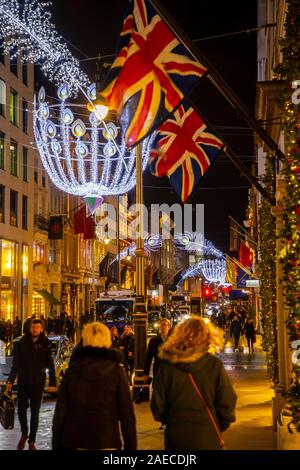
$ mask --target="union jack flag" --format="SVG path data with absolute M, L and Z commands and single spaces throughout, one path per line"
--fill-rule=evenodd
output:
M 186 48 L 178 40 L 150 3 L 145 0 L 131 0 L 129 5 L 120 36 L 117 56 L 103 84 L 101 93 L 106 99 L 110 108 L 117 110 L 125 138 L 126 144 L 130 147 L 138 143 L 161 124 L 174 110 L 207 71 L 204 66 L 195 61 Z
M 185 202 L 202 176 L 204 175 L 217 156 L 219 152 L 224 146 L 223 142 L 210 132 L 203 120 L 193 108 L 187 105 L 181 105 L 176 111 L 173 117 L 164 122 L 160 127 L 157 134 L 149 163 L 151 173 L 160 177 L 166 175 L 169 177 L 170 182 L 184 203 Z

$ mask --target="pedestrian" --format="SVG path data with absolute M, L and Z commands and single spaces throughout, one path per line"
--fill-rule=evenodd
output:
M 173 332 L 161 347 L 159 354 L 161 361 L 155 380 L 151 402 L 151 410 L 155 420 L 162 422 L 165 426 L 164 438 L 166 450 L 220 450 L 222 446 L 220 433 L 226 430 L 235 419 L 235 407 L 237 398 L 221 360 L 208 351 L 215 350 L 220 350 L 224 342 L 219 332 L 210 322 L 206 323 L 204 318 L 193 316 L 184 322 L 176 326 Z
M 85 311 L 84 317 L 83 319 L 83 323 L 86 324 L 90 322 L 90 316 L 88 311 Z
M 124 331 L 121 337 L 121 341 L 120 348 L 123 351 L 124 355 L 124 366 L 130 385 L 132 382 L 132 378 L 134 370 L 134 358 L 135 340 L 134 335 L 130 326 L 126 325 L 124 328 Z
M 66 326 L 65 331 L 66 335 L 69 339 L 74 340 L 74 332 L 73 323 L 70 316 L 67 316 L 66 322 Z
M 5 321 L 5 341 L 6 343 L 10 343 L 12 341 L 13 333 L 13 325 L 9 319 L 6 323 Z
M 11 389 L 17 376 L 18 392 L 18 415 L 22 434 L 17 447 L 18 450 L 23 450 L 28 438 L 29 450 L 37 450 L 35 444 L 39 420 L 39 410 L 41 405 L 46 379 L 45 369 L 49 369 L 49 385 L 48 392 L 53 394 L 56 390 L 56 381 L 55 370 L 53 360 L 51 353 L 51 343 L 44 334 L 42 321 L 39 319 L 32 319 L 30 323 L 29 330 L 16 344 L 14 350 L 12 367 L 7 382 L 7 389 Z M 29 405 L 31 410 L 30 432 L 28 437 L 27 409 Z
M 249 355 L 251 351 L 253 354 L 253 346 L 255 342 L 255 329 L 254 324 L 252 319 L 248 318 L 247 318 L 243 328 L 243 334 L 245 334 L 247 340 L 249 353 Z
M 19 320 L 18 316 L 16 316 L 13 323 L 13 338 L 17 338 L 17 337 L 21 336 L 22 332 L 22 324 L 21 320 Z
M 61 318 L 58 313 L 54 321 L 54 334 L 57 335 L 61 335 L 62 333 L 62 322 Z
M 150 339 L 147 349 L 146 358 L 144 369 L 144 379 L 146 383 L 148 378 L 149 380 L 149 376 L 152 363 L 153 361 L 153 378 L 155 378 L 157 374 L 161 360 L 158 355 L 160 347 L 162 346 L 167 339 L 170 331 L 170 322 L 167 318 L 162 318 L 159 323 L 159 331 L 158 335 Z
M 120 364 L 120 356 L 118 351 L 111 349 L 111 334 L 109 328 L 100 322 L 96 322 L 85 325 L 82 336 L 82 346 L 76 349 L 74 361 L 69 367 L 63 379 L 57 400 L 53 422 L 53 434 L 52 443 L 53 449 L 77 450 L 81 449 L 108 450 L 121 450 L 122 446 L 120 437 L 119 422 L 121 427 L 125 450 L 136 450 L 137 443 L 135 418 L 129 389 L 125 373 Z
M 239 342 L 240 335 L 242 330 L 242 327 L 239 319 L 237 315 L 235 315 L 231 323 L 230 332 L 230 336 L 234 338 L 234 344 L 235 352 L 238 352 Z
M 115 326 L 113 326 L 110 331 L 111 331 L 111 335 L 112 345 L 111 347 L 115 349 L 120 349 L 121 345 L 121 338 L 119 334 L 118 328 Z
M 3 341 L 4 343 L 5 337 L 5 323 L 3 319 L 0 319 L 0 341 Z

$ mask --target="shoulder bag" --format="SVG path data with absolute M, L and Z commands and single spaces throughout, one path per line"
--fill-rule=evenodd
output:
M 224 441 L 215 420 L 202 395 L 194 379 L 193 375 L 189 372 L 188 375 L 189 379 L 191 382 L 196 392 L 203 404 L 205 409 L 208 414 L 209 417 L 216 432 L 218 439 L 220 447 L 223 448 L 224 446 Z

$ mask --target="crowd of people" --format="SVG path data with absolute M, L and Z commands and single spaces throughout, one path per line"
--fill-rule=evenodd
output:
M 150 339 L 144 368 L 144 380 L 153 371 L 152 393 L 150 406 L 154 419 L 161 423 L 164 430 L 165 450 L 219 449 L 223 447 L 221 434 L 235 419 L 236 396 L 221 360 L 210 351 L 222 348 L 224 339 L 214 325 L 199 317 L 192 317 L 171 329 L 170 320 L 161 318 L 158 336 Z M 125 450 L 135 450 L 137 446 L 136 422 L 129 384 L 132 377 L 134 358 L 134 334 L 128 324 L 122 333 L 99 322 L 91 322 L 84 325 L 81 342 L 76 347 L 58 393 L 53 422 L 52 437 L 52 449 L 103 449 L 118 450 L 122 448 L 121 432 Z M 17 377 L 21 398 L 18 402 L 18 413 L 22 433 L 17 449 L 23 450 L 27 441 L 31 450 L 36 450 L 35 442 L 38 423 L 38 415 L 45 383 L 45 367 L 50 371 L 50 388 L 53 393 L 55 378 L 53 360 L 50 353 L 49 341 L 45 335 L 42 319 L 31 319 L 28 330 L 16 346 L 12 368 L 7 384 L 7 389 L 11 389 Z M 31 422 L 28 428 L 26 410 L 31 406 Z M 205 406 L 200 402 L 205 399 Z
M 0 341 L 2 341 L 6 343 L 8 343 L 22 334 L 22 324 L 21 319 L 20 321 L 17 315 L 12 323 L 10 319 L 6 321 L 4 319 L 0 319 Z

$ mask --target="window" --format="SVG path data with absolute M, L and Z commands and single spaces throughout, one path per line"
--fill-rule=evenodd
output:
M 28 229 L 28 197 L 24 195 L 23 194 L 22 201 L 22 228 L 26 230 Z
M 42 174 L 42 186 L 45 187 L 46 187 L 46 176 L 44 172 Z
M 45 245 L 34 241 L 33 246 L 33 263 L 40 263 L 44 264 L 45 262 Z
M 23 146 L 23 166 L 23 181 L 27 182 L 28 180 L 28 150 L 27 148 Z
M 23 131 L 24 133 L 28 133 L 28 104 L 27 100 L 23 98 L 22 103 L 22 117 Z
M 24 61 L 25 57 L 25 53 L 23 51 L 23 54 L 22 59 L 23 57 L 22 66 L 22 78 L 23 84 L 28 85 L 28 66 L 27 62 Z
M 18 194 L 16 191 L 10 190 L 10 225 L 16 227 L 18 226 Z
M 34 182 L 37 183 L 38 183 L 38 160 L 35 156 L 34 163 Z
M 0 133 L 0 170 L 5 170 L 5 133 L 4 135 L 1 131 Z
M 0 115 L 4 117 L 5 117 L 6 99 L 6 84 L 1 78 L 0 81 Z
M 18 176 L 18 145 L 15 141 L 11 140 L 10 144 L 10 148 L 11 166 L 11 174 L 15 176 Z
M 18 124 L 18 94 L 15 90 L 11 89 L 10 94 L 10 122 L 15 125 L 17 126 Z
M 5 223 L 5 187 L 2 185 L 0 185 L 0 223 Z
M 10 70 L 14 75 L 18 76 L 18 60 L 17 51 L 17 47 L 15 46 L 12 50 L 10 58 Z

